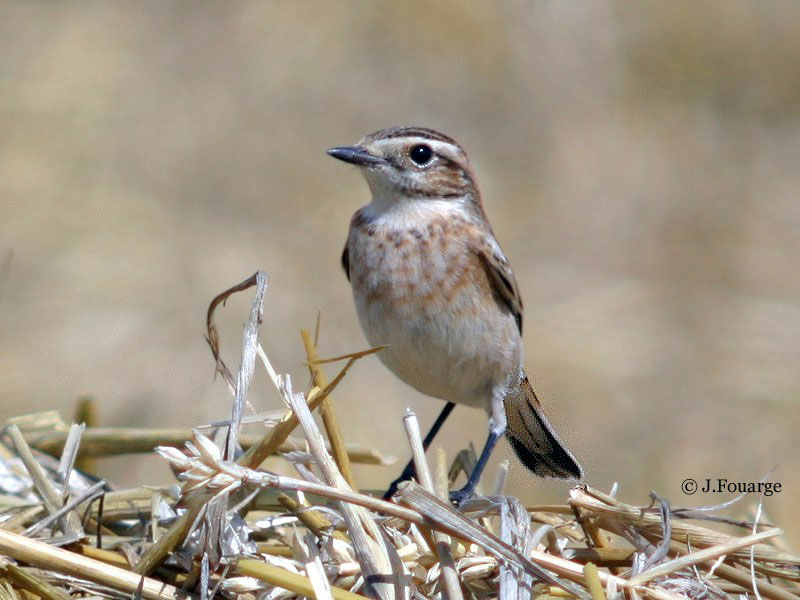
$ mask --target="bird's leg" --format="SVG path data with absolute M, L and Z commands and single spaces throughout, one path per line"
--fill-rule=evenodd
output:
M 491 415 L 489 419 L 489 433 L 485 444 L 476 464 L 471 473 L 465 486 L 450 493 L 450 500 L 458 506 L 472 496 L 490 456 L 499 439 L 506 432 L 507 422 L 502 393 L 493 393 L 491 405 Z
M 425 436 L 422 443 L 424 450 L 427 450 L 429 446 L 448 417 L 456 404 L 452 402 L 447 402 L 428 432 Z M 391 483 L 389 489 L 383 494 L 383 499 L 387 500 L 392 497 L 397 490 L 398 485 L 402 482 L 410 479 L 416 474 L 412 458 L 406 466 L 400 476 Z

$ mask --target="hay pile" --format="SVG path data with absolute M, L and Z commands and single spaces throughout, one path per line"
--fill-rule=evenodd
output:
M 374 350 L 336 358 L 348 363 L 329 384 L 325 379 L 312 336 L 304 335 L 314 387 L 306 394 L 294 392 L 290 378 L 278 375 L 256 340 L 267 279 L 259 274 L 216 298 L 209 311 L 209 341 L 234 398 L 231 420 L 220 427 L 194 431 L 116 430 L 67 426 L 52 414 L 22 417 L 8 423 L 0 450 L 0 598 L 38 597 L 58 600 L 77 596 L 160 599 L 215 596 L 277 600 L 300 597 L 341 600 L 435 598 L 592 598 L 720 598 L 729 595 L 800 600 L 800 557 L 774 544 L 780 529 L 755 522 L 732 523 L 710 511 L 673 510 L 666 501 L 654 497 L 647 507 L 633 507 L 587 486 L 574 487 L 564 505 L 524 507 L 517 499 L 502 495 L 502 477 L 491 496 L 473 499 L 457 511 L 445 500 L 459 468 L 448 470 L 444 453 L 435 452 L 432 470 L 423 453 L 416 418 L 409 412 L 404 420 L 420 482 L 403 484 L 391 503 L 358 491 L 350 467 L 351 461 L 383 462 L 381 455 L 344 444 L 329 395 L 356 359 Z M 169 462 L 181 485 L 114 490 L 74 468 L 90 468 L 87 457 L 150 450 L 155 450 Z M 256 298 L 245 330 L 241 366 L 234 377 L 220 360 L 212 312 L 229 294 L 256 285 Z M 259 361 L 289 409 L 259 437 L 241 434 L 248 385 Z M 295 466 L 298 477 L 289 477 L 257 469 L 267 457 L 280 453 Z M 726 534 L 707 526 L 716 519 L 740 531 Z M 328 444 L 311 414 L 319 408 Z M 303 441 L 288 437 L 299 428 Z

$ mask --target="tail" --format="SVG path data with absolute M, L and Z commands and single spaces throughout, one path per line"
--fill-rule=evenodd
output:
M 504 401 L 507 420 L 507 437 L 518 458 L 530 470 L 539 476 L 583 480 L 583 469 L 575 458 L 562 442 L 544 415 L 539 402 L 526 374 L 522 371 L 517 385 L 512 385 Z

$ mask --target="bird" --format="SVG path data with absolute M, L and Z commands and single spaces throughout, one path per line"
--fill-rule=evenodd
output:
M 353 214 L 341 259 L 342 266 L 349 281 L 359 322 L 370 345 L 387 345 L 377 356 L 400 379 L 423 394 L 447 402 L 426 440 L 426 448 L 456 403 L 487 410 L 489 436 L 465 486 L 450 496 L 457 504 L 472 496 L 493 449 L 504 433 L 521 463 L 539 476 L 583 480 L 583 469 L 546 418 L 523 365 L 523 304 L 513 271 L 489 224 L 471 163 L 462 147 L 453 139 L 432 129 L 421 127 L 392 127 L 364 136 L 356 145 L 334 147 L 327 151 L 330 156 L 358 167 L 371 190 L 371 201 Z M 391 495 L 400 480 L 414 472 L 411 464 L 386 494 Z

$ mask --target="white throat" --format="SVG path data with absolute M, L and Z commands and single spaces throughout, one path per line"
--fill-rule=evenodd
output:
M 409 196 L 402 193 L 384 177 L 373 175 L 368 170 L 364 174 L 372 194 L 371 202 L 363 209 L 364 216 L 370 219 L 377 219 L 384 217 L 401 222 L 411 224 L 427 218 L 440 217 L 449 214 L 457 214 L 464 216 L 467 197 L 440 199 L 425 197 Z
M 409 227 L 450 216 L 464 217 L 463 199 L 439 199 L 399 197 L 395 195 L 391 197 L 383 196 L 373 196 L 372 200 L 363 210 L 364 216 L 371 220 L 383 220 L 386 224 L 402 228 Z

